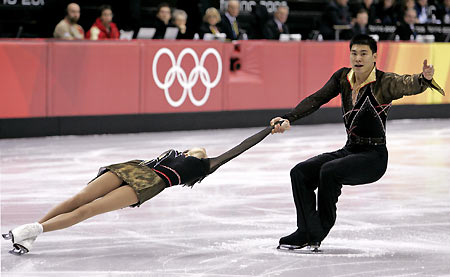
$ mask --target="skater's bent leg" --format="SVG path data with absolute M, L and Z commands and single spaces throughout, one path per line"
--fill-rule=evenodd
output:
M 96 179 L 90 183 L 82 190 L 79 193 L 72 197 L 59 204 L 49 211 L 38 223 L 42 223 L 56 216 L 73 211 L 79 207 L 91 202 L 96 199 L 105 195 L 110 192 L 119 187 L 122 182 L 123 181 L 112 172 L 107 172 Z
M 301 163 L 292 169 L 290 173 L 292 186 L 292 190 L 294 201 L 296 207 L 297 213 L 297 227 L 302 231 L 306 232 L 310 224 L 311 219 L 316 212 L 316 196 L 314 192 L 315 188 L 316 188 L 317 180 L 311 180 L 311 178 L 307 178 L 306 175 L 303 164 Z
M 47 232 L 66 228 L 99 214 L 105 213 L 126 207 L 134 204 L 138 202 L 137 196 L 134 190 L 129 186 L 122 186 L 112 191 L 103 197 L 80 207 L 71 212 L 58 215 L 42 223 L 44 232 Z
M 298 164 L 291 170 L 291 178 L 293 194 L 297 212 L 297 225 L 299 230 L 306 232 L 310 240 L 321 240 L 322 234 L 323 233 L 322 226 L 316 207 L 316 196 L 314 191 L 318 186 L 320 178 L 320 173 L 322 165 L 328 162 L 341 157 L 344 155 L 343 149 L 330 153 L 326 153 L 316 156 Z
M 380 179 L 385 174 L 387 163 L 387 151 L 370 151 L 352 154 L 342 158 L 331 161 L 323 165 L 321 170 L 318 197 L 318 203 L 319 213 L 323 228 L 325 237 L 336 222 L 336 204 L 341 193 L 342 185 L 358 185 L 371 183 Z

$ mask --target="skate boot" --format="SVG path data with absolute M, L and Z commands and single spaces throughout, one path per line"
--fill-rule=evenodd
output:
M 35 241 L 37 237 L 33 237 L 24 240 L 19 243 L 15 243 L 13 244 L 14 248 L 8 252 L 14 255 L 20 256 L 27 253 L 31 250 L 32 246 Z
M 287 236 L 281 238 L 279 242 L 279 247 L 278 245 L 277 249 L 291 250 L 294 250 L 301 249 L 309 245 L 307 233 L 298 229 L 295 232 Z
M 12 240 L 13 244 L 22 242 L 24 240 L 30 238 L 36 237 L 42 233 L 43 231 L 43 226 L 39 223 L 35 222 L 37 223 L 33 223 L 22 225 L 13 229 L 14 230 L 10 230 L 8 234 L 2 234 L 3 238 L 7 240 Z

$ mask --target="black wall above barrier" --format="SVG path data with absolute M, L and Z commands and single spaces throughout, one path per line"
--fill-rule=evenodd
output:
M 0 138 L 12 138 L 73 135 L 106 134 L 171 131 L 208 129 L 241 128 L 265 126 L 274 116 L 282 116 L 290 110 L 283 109 L 281 110 L 261 110 L 193 113 L 124 115 L 67 117 L 0 119 Z M 450 118 L 450 103 L 440 105 L 398 105 L 392 107 L 388 119 Z M 322 108 L 314 113 L 294 123 L 294 125 L 303 124 L 314 124 L 337 123 L 342 122 L 341 108 Z

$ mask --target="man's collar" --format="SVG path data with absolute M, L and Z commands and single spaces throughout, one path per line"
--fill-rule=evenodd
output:
M 234 21 L 236 21 L 236 17 L 231 16 L 227 11 L 225 14 L 225 15 L 229 20 L 232 24 Z
M 368 84 L 376 81 L 376 66 L 375 64 L 371 72 L 367 78 L 360 86 L 360 88 L 361 88 Z M 347 75 L 347 79 L 352 89 L 353 89 L 356 82 L 356 77 L 352 68 Z

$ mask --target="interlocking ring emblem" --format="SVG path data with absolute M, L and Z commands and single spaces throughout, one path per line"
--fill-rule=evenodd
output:
M 220 80 L 222 72 L 222 61 L 220 55 L 217 50 L 210 48 L 205 50 L 199 60 L 199 59 L 195 51 L 191 48 L 187 48 L 183 49 L 176 60 L 174 55 L 170 49 L 166 48 L 162 48 L 155 54 L 152 66 L 153 79 L 158 87 L 164 90 L 165 96 L 169 104 L 174 107 L 178 107 L 183 104 L 187 95 L 195 106 L 201 106 L 205 104 L 210 94 L 210 90 L 218 84 Z M 164 82 L 160 81 L 157 74 L 157 67 L 159 59 L 164 53 L 170 58 L 172 66 L 165 75 Z M 208 70 L 204 67 L 204 63 L 208 55 L 211 54 L 216 57 L 218 69 L 216 78 L 212 82 Z M 188 54 L 192 56 L 196 65 L 191 71 L 187 77 L 185 70 L 180 66 L 184 56 Z M 175 77 L 183 88 L 182 96 L 177 100 L 172 99 L 169 92 L 169 88 L 174 84 Z M 205 95 L 199 100 L 194 97 L 192 89 L 197 82 L 200 76 L 201 83 L 206 87 Z

